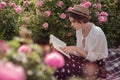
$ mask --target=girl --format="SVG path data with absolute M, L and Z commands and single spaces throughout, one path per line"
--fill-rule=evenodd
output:
M 66 63 L 64 67 L 56 70 L 54 76 L 55 74 L 56 79 L 61 80 L 67 80 L 65 79 L 71 76 L 80 76 L 85 77 L 86 80 L 98 80 L 96 79 L 102 80 L 106 80 L 106 76 L 105 61 L 104 61 L 105 59 L 108 55 L 108 50 L 106 38 L 104 33 L 101 28 L 90 22 L 89 23 L 90 18 L 89 11 L 88 9 L 82 6 L 77 5 L 76 4 L 70 12 L 69 10 L 69 19 L 71 23 L 71 25 L 76 31 L 76 46 L 69 46 L 61 48 L 63 51 L 71 55 L 71 59 L 69 59 L 65 57 L 65 61 Z

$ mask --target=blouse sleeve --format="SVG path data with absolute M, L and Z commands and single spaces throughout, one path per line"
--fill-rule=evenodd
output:
M 100 35 L 102 34 L 98 35 L 97 35 L 95 39 L 94 44 L 91 45 L 90 49 L 88 49 L 88 53 L 86 59 L 92 61 L 101 60 L 99 59 L 104 59 L 108 56 L 108 52 L 107 43 L 105 35 Z

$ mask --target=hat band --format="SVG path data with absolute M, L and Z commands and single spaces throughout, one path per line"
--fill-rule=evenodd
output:
M 82 12 L 78 11 L 74 9 L 72 10 L 78 13 L 82 14 L 86 16 L 90 16 Z

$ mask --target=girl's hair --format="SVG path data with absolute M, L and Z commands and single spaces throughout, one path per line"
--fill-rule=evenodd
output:
M 74 18 L 77 22 L 81 23 L 81 22 L 85 23 L 89 22 L 89 19 L 81 15 L 76 14 L 71 12 L 69 12 L 68 15 L 68 17 L 70 17 Z

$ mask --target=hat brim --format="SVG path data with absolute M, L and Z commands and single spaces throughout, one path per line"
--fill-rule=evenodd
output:
M 89 19 L 91 18 L 91 17 L 83 14 L 79 12 L 72 10 L 68 12 L 73 13 L 74 13 L 78 15 L 83 16 Z

